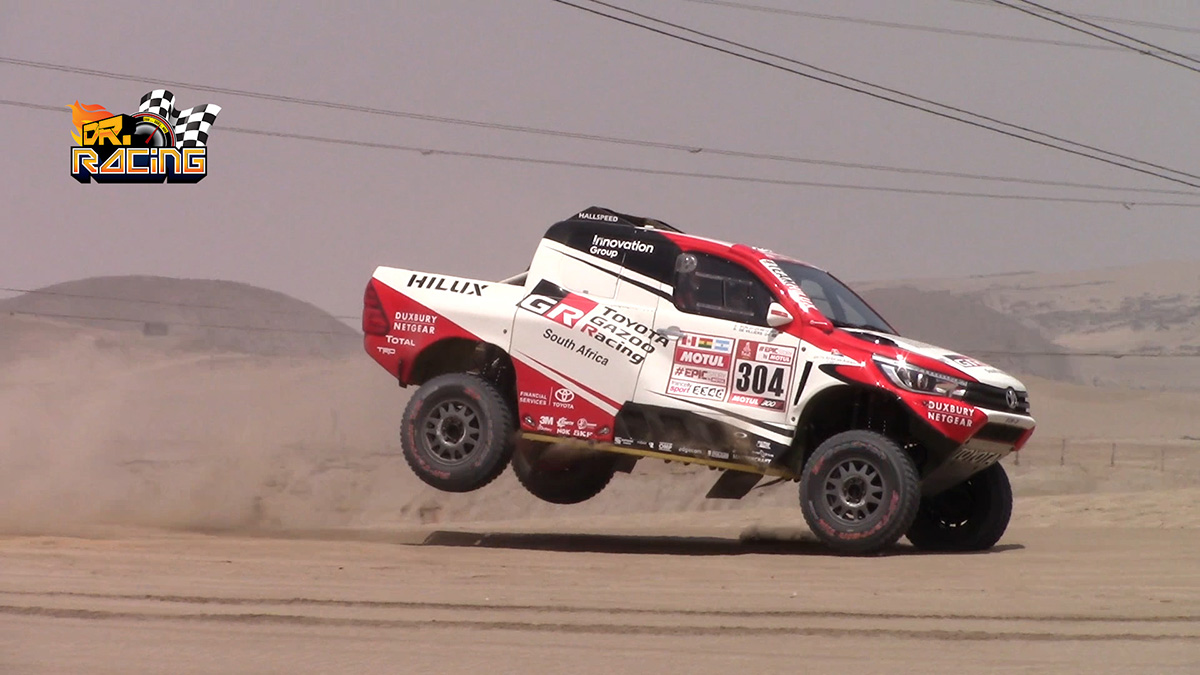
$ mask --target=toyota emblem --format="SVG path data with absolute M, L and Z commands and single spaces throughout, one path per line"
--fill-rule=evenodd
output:
M 1017 410 L 1019 405 L 1019 400 L 1018 395 L 1015 389 L 1010 386 L 1006 391 L 1005 396 L 1008 407 L 1012 410 Z
M 560 388 L 555 391 L 554 396 L 555 400 L 561 403 L 571 403 L 576 396 L 574 392 L 565 388 Z M 1015 401 L 1015 393 L 1013 396 Z

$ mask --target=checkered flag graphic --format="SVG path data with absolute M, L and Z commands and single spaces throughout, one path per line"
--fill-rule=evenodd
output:
M 179 113 L 174 125 L 177 147 L 202 147 L 206 145 L 210 129 L 221 109 L 219 105 L 209 104 L 204 104 L 183 111 Z
M 203 104 L 177 113 L 174 109 L 175 97 L 172 92 L 162 89 L 157 89 L 143 95 L 138 111 L 157 114 L 173 126 L 177 148 L 192 147 L 204 147 L 207 142 L 210 129 L 222 107 L 214 104 Z
M 166 120 L 170 121 L 173 115 L 175 98 L 173 93 L 164 89 L 156 89 L 144 95 L 141 100 L 139 108 L 139 112 L 146 112 L 158 115 Z

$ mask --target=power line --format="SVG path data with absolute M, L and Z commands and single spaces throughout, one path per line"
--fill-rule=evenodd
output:
M 1093 44 L 973 31 L 914 24 L 868 19 L 764 6 L 725 0 L 682 0 L 686 2 L 778 15 L 866 25 L 870 26 L 976 38 L 981 38 L 1022 43 L 1037 44 L 1105 51 L 1119 51 L 1120 48 Z
M 1127 35 L 1072 16 L 1028 0 L 1018 0 L 1026 5 L 1117 36 L 1123 39 L 1151 48 L 1152 49 L 1141 49 L 1112 38 L 1099 34 L 1032 10 L 1003 0 L 991 0 L 995 4 L 1013 9 L 1029 15 L 1095 38 L 1200 74 L 1199 68 L 1164 57 L 1162 54 L 1167 54 L 1200 64 L 1197 60 L 1183 54 L 1166 49 Z
M 801 66 L 814 71 L 943 109 L 937 110 L 841 82 L 791 68 L 766 60 L 700 41 L 564 0 L 550 0 L 556 3 L 674 39 L 855 92 L 1010 137 L 1193 187 L 1200 187 L 1200 183 L 1193 182 L 1141 167 L 1110 159 L 1114 157 L 1200 181 L 1200 176 L 1109 151 L 934 101 L 855 78 L 807 63 L 689 28 L 599 0 L 587 1 L 692 34 L 752 52 Z M 1081 148 L 1110 156 L 1103 157 L 1075 149 Z M 957 116 L 953 113 L 973 117 L 982 122 Z M 1032 138 L 1016 132 L 1023 132 L 1043 138 Z M 1060 146 L 1054 142 L 1070 144 L 1075 148 Z M 987 123 L 1003 125 L 1009 129 L 998 128 Z
M 472 120 L 361 106 L 328 101 L 274 95 L 265 93 L 206 86 L 193 83 L 166 81 L 86 68 L 0 57 L 0 63 L 136 82 L 155 82 L 167 86 L 185 87 L 190 89 L 316 107 L 322 107 L 429 122 L 631 146 L 661 149 L 696 154 L 700 153 L 723 156 L 874 171 L 1046 186 L 1160 194 L 1195 195 L 1192 191 L 1143 188 L 1125 188 L 1117 186 L 944 171 L 809 158 L 769 153 L 758 153 L 671 142 L 665 142 Z M 0 101 L 5 105 L 22 106 L 20 101 Z
M 34 295 L 45 295 L 81 299 L 101 300 L 156 305 L 162 306 L 227 310 L 253 312 L 260 314 L 291 315 L 303 315 L 308 313 L 295 310 L 263 309 L 199 303 L 168 301 L 73 293 L 40 289 L 30 289 L 10 287 L 0 287 L 0 292 L 20 293 Z M 336 319 L 349 320 L 359 320 L 359 316 L 350 316 L 328 315 Z M 9 299 L 0 299 L 2 303 Z
M 1077 14 L 1076 16 L 1084 18 L 1103 21 L 1113 23 L 1153 29 L 1196 34 L 1200 34 L 1200 28 L 1139 20 L 1128 19 L 1092 14 Z M 994 6 L 990 0 L 953 0 L 951 1 L 980 6 Z
M 266 137 L 283 138 L 341 145 L 417 153 L 424 156 L 442 155 L 443 156 L 618 172 L 648 175 L 666 176 L 794 187 L 807 187 L 920 195 L 1022 201 L 1110 205 L 1126 207 L 1143 206 L 1185 208 L 1200 208 L 1200 202 L 1149 201 L 973 192 L 963 191 L 889 187 L 846 183 L 777 179 L 749 176 L 647 168 L 595 163 L 442 149 L 283 132 L 224 126 L 220 131 Z M 0 100 L 0 104 L 57 112 L 67 112 L 64 107 Z

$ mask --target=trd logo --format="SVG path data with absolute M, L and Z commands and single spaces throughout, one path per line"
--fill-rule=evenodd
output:
M 573 328 L 591 311 L 597 307 L 598 303 L 574 294 L 570 294 L 560 300 L 537 294 L 530 294 L 519 302 L 519 307 L 535 313 L 569 328 Z

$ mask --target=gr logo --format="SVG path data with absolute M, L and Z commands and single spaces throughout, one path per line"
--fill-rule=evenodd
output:
M 519 301 L 519 307 L 554 321 L 569 328 L 573 328 L 592 310 L 599 304 L 579 295 L 569 294 L 561 300 L 538 294 L 531 294 Z

